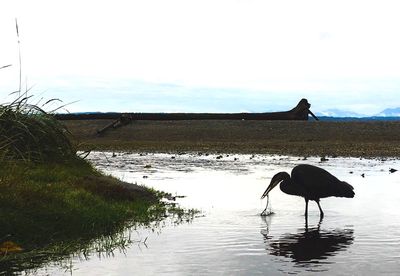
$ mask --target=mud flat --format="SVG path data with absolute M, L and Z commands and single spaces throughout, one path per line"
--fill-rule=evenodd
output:
M 113 121 L 111 120 L 72 120 L 63 122 L 80 143 L 80 149 L 143 151 L 148 152 L 182 152 L 187 151 L 233 153 L 263 153 L 308 156 L 312 155 L 325 156 L 383 157 L 400 157 L 400 121 L 343 122 L 305 121 L 232 121 L 228 120 L 168 121 L 134 121 L 127 125 L 116 129 L 111 129 L 98 136 L 97 131 Z

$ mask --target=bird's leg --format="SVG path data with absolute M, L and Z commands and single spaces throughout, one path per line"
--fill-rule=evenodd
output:
M 306 206 L 305 209 L 305 223 L 306 233 L 308 230 L 308 199 L 305 199 Z
M 305 199 L 305 205 L 306 203 L 305 208 L 305 216 L 307 220 L 308 212 L 308 199 Z
M 318 206 L 320 211 L 320 217 L 321 221 L 324 216 L 324 212 L 323 212 L 319 202 L 319 200 L 316 200 Z
M 324 218 L 320 216 L 320 218 L 317 229 L 319 233 L 320 230 L 320 227 L 322 223 L 323 219 Z

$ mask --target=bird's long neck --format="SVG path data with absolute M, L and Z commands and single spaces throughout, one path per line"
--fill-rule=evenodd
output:
M 294 184 L 289 174 L 288 173 L 284 173 L 282 176 L 283 180 L 280 185 L 280 187 L 281 191 L 287 194 L 293 195 L 297 195 L 298 193 Z

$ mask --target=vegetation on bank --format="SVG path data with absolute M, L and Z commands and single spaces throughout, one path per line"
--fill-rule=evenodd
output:
M 147 225 L 160 221 L 170 215 L 175 215 L 177 220 L 190 219 L 194 212 L 181 210 L 160 200 L 163 195 L 158 192 L 130 184 L 125 185 L 112 177 L 105 176 L 94 170 L 91 165 L 81 159 L 75 158 L 67 163 L 37 163 L 13 162 L 3 163 L 0 172 L 0 245 L 10 241 L 22 249 L 14 253 L 11 247 L 9 252 L 0 252 L 0 269 L 10 269 L 16 266 L 18 270 L 34 267 L 43 261 L 60 258 L 72 253 L 86 249 L 93 241 L 121 233 L 128 227 L 132 226 Z M 106 245 L 110 246 L 109 240 Z
M 39 246 L 46 246 L 53 242 L 82 237 L 91 236 L 96 232 L 101 233 L 106 233 L 114 230 L 129 218 L 135 218 L 136 222 L 144 223 L 151 219 L 156 208 L 150 208 L 157 200 L 156 194 L 145 189 L 141 190 L 131 190 L 123 186 L 110 177 L 104 176 L 93 170 L 89 164 L 81 160 L 77 159 L 70 161 L 68 165 L 62 164 L 28 164 L 18 163 L 4 164 L 0 174 L 0 238 L 6 238 L 18 244 L 26 250 L 31 250 Z
M 29 103 L 30 96 L 21 96 L 11 103 L 0 105 L 0 161 L 7 161 L 44 162 L 58 162 L 72 158 L 76 155 L 75 147 L 71 141 L 71 137 L 67 129 L 50 114 L 44 111 L 41 107 Z M 44 106 L 52 101 L 47 101 Z
M 28 104 L 28 98 L 21 98 L 10 104 L 0 106 L 0 272 L 13 272 L 36 267 L 47 261 L 60 259 L 75 252 L 88 251 L 97 240 L 96 251 L 113 249 L 116 244 L 124 245 L 127 241 L 123 238 L 114 239 L 115 235 L 121 235 L 129 226 L 147 225 L 160 221 L 168 216 L 175 216 L 177 220 L 190 219 L 195 211 L 185 211 L 161 200 L 165 194 L 138 185 L 125 183 L 96 171 L 89 163 L 76 155 L 75 147 L 66 128 L 55 119 L 37 106 Z

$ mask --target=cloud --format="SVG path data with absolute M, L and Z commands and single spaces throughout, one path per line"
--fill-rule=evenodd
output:
M 18 49 L 16 43 L 14 20 L 17 16 L 20 24 L 24 82 L 26 75 L 29 84 L 36 84 L 39 92 L 48 91 L 49 95 L 73 100 L 81 99 L 76 109 L 95 110 L 116 110 L 129 109 L 155 111 L 173 110 L 204 111 L 218 110 L 223 111 L 279 109 L 283 110 L 303 96 L 309 98 L 315 107 L 348 104 L 358 109 L 357 104 L 371 104 L 378 105 L 397 104 L 400 74 L 400 36 L 397 28 L 400 24 L 396 2 L 335 1 L 328 3 L 317 1 L 195 1 L 185 0 L 113 1 L 38 1 L 13 1 L 0 12 L 0 34 L 2 38 L 1 65 L 10 63 L 14 64 L 11 71 L 0 70 L 0 97 L 11 91 L 18 80 Z

